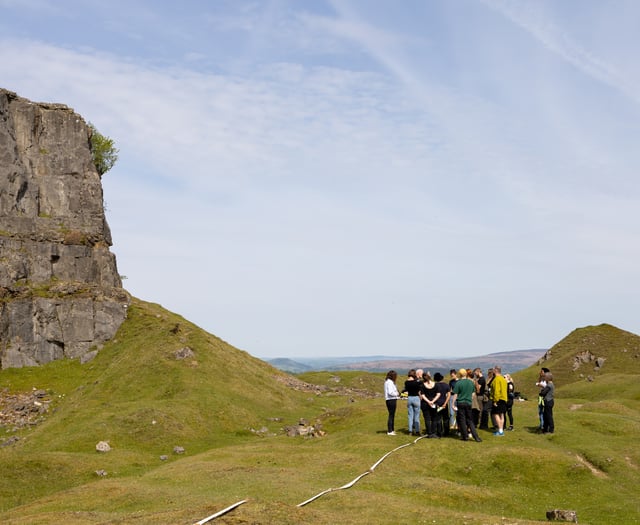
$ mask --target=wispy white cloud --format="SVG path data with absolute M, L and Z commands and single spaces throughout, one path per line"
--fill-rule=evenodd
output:
M 630 261 L 638 260 L 636 208 L 638 156 L 629 149 L 633 124 L 618 90 L 609 90 L 621 106 L 611 115 L 595 111 L 574 89 L 577 75 L 557 75 L 553 68 L 531 88 L 515 75 L 512 55 L 489 53 L 508 44 L 500 39 L 508 20 L 475 3 L 474 9 L 505 25 L 472 33 L 475 50 L 462 38 L 455 41 L 456 72 L 450 72 L 430 49 L 449 40 L 434 31 L 406 32 L 387 22 L 384 11 L 371 18 L 356 8 L 385 9 L 385 4 L 335 2 L 312 11 L 291 3 L 260 4 L 233 2 L 217 4 L 187 38 L 180 36 L 195 20 L 185 16 L 159 48 L 182 42 L 175 56 L 148 54 L 157 41 L 145 37 L 128 53 L 99 41 L 53 44 L 56 39 L 43 34 L 42 40 L 0 37 L 0 75 L 4 86 L 32 99 L 67 103 L 116 140 L 122 155 L 117 167 L 103 179 L 120 271 L 129 277 L 125 284 L 137 296 L 164 304 L 237 345 L 260 355 L 351 352 L 454 353 L 469 348 L 489 351 L 552 343 L 578 324 L 604 321 L 597 299 L 609 306 L 606 289 L 620 298 L 636 271 Z M 155 22 L 140 11 L 126 11 L 124 2 L 122 16 L 131 15 L 131 24 L 109 26 L 109 35 L 152 24 L 154 39 L 170 21 L 160 8 Z M 523 32 L 512 31 L 522 36 L 515 44 L 532 62 L 552 56 L 558 64 L 576 66 Z M 621 320 L 634 301 L 614 309 Z M 450 24 L 460 23 L 455 5 L 451 9 Z M 247 32 L 258 24 L 262 29 L 249 40 Z M 576 51 L 577 62 L 592 60 Z M 499 94 L 485 88 L 500 84 Z
M 546 16 L 539 3 L 527 3 L 510 0 L 483 0 L 485 4 L 500 13 L 521 28 L 527 32 L 548 50 L 567 62 L 586 75 L 618 91 L 633 100 L 636 104 L 640 103 L 640 86 L 612 63 L 583 47 L 570 36 L 568 32 L 555 24 L 553 20 Z M 602 5 L 603 9 L 609 10 L 609 6 Z

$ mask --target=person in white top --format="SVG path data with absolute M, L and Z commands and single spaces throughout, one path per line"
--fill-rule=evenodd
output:
M 384 385 L 384 391 L 386 406 L 388 411 L 387 432 L 388 435 L 395 435 L 394 427 L 395 421 L 395 416 L 397 401 L 400 397 L 400 395 L 396 386 L 395 382 L 397 378 L 397 374 L 393 369 L 387 373 Z

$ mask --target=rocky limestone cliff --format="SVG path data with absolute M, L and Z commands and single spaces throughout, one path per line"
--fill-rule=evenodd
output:
M 93 162 L 90 147 L 90 131 L 84 119 L 66 106 L 58 104 L 35 103 L 0 88 L 0 368 L 32 366 L 63 358 L 90 359 L 104 342 L 112 338 L 125 317 L 130 298 L 122 287 L 114 254 L 110 252 L 111 236 L 104 214 L 101 180 Z

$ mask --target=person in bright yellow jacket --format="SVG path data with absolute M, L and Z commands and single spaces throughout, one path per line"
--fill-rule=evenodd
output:
M 507 410 L 508 391 L 507 382 L 504 376 L 502 375 L 500 366 L 494 366 L 494 377 L 490 395 L 490 399 L 492 403 L 491 412 L 496 429 L 494 433 L 495 436 L 504 436 L 504 432 L 505 414 Z

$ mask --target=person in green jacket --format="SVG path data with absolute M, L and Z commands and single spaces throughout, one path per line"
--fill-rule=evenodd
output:
M 454 408 L 457 412 L 457 422 L 461 435 L 462 441 L 468 441 L 469 432 L 477 443 L 482 441 L 478 435 L 473 421 L 471 405 L 472 403 L 472 394 L 475 390 L 475 385 L 473 381 L 467 377 L 467 369 L 461 368 L 458 373 L 458 379 L 453 388 L 453 400 Z
M 491 412 L 496 429 L 494 433 L 495 436 L 504 436 L 504 432 L 505 414 L 507 410 L 508 390 L 507 382 L 504 376 L 502 375 L 500 366 L 494 366 L 494 378 L 492 385 L 490 397 L 492 403 Z

